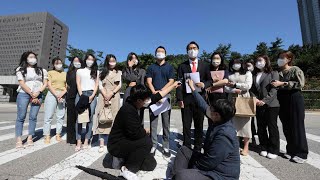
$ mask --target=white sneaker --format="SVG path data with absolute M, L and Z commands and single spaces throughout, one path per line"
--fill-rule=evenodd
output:
M 268 153 L 267 158 L 271 159 L 275 159 L 279 156 L 278 155 L 270 153 Z
M 291 159 L 291 155 L 290 155 L 286 153 L 283 155 L 286 159 Z
M 266 151 L 261 151 L 260 154 L 261 156 L 266 157 L 268 154 L 268 152 Z
M 156 150 L 155 146 L 154 148 L 153 146 L 150 152 L 152 154 L 154 154 Z
M 103 153 L 104 151 L 104 146 L 100 146 L 98 151 L 99 153 Z
M 292 162 L 293 161 L 299 164 L 302 164 L 306 162 L 306 159 L 303 159 L 297 156 L 295 156 L 292 158 Z
M 121 176 L 128 180 L 139 180 L 139 178 L 135 173 L 131 172 L 124 166 L 122 166 L 121 169 L 120 176 Z

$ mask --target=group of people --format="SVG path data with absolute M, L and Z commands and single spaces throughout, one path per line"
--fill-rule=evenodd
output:
M 281 52 L 278 57 L 279 71 L 272 70 L 270 59 L 265 55 L 261 55 L 254 60 L 244 61 L 240 58 L 231 60 L 227 66 L 222 55 L 216 52 L 211 55 L 210 64 L 198 59 L 199 45 L 192 40 L 186 47 L 189 59 L 180 64 L 177 71 L 166 61 L 166 48 L 160 45 L 155 51 L 155 63 L 149 66 L 147 70 L 140 68 L 139 56 L 132 52 L 127 56 L 127 67 L 121 71 L 117 69 L 117 60 L 114 55 L 108 54 L 105 59 L 102 68 L 98 70 L 97 60 L 93 54 L 87 54 L 83 60 L 79 57 L 72 58 L 68 72 L 64 72 L 63 61 L 58 57 L 52 60 L 53 69 L 48 72 L 37 65 L 37 55 L 30 51 L 22 54 L 16 73 L 19 84 L 17 100 L 16 141 L 16 148 L 23 148 L 34 145 L 33 138 L 37 121 L 37 117 L 43 98 L 43 92 L 48 89 L 44 102 L 45 111 L 43 132 L 45 144 L 51 143 L 51 128 L 53 117 L 57 119 L 55 141 L 61 141 L 61 133 L 67 108 L 67 143 L 76 144 L 75 151 L 88 149 L 93 135 L 98 135 L 100 144 L 99 152 L 104 152 L 105 138 L 108 137 L 107 149 L 110 154 L 121 163 L 121 175 L 127 179 L 136 179 L 138 170 L 153 171 L 157 163 L 154 157 L 158 144 L 157 129 L 159 116 L 161 115 L 163 132 L 162 143 L 162 155 L 167 158 L 171 156 L 169 145 L 171 106 L 157 115 L 149 108 L 150 124 L 149 128 L 144 126 L 144 110 L 155 104 L 160 105 L 166 103 L 170 105 L 173 100 L 169 93 L 176 88 L 176 99 L 181 111 L 183 130 L 183 145 L 177 153 L 172 172 L 172 176 L 176 179 L 238 179 L 240 172 L 240 154 L 244 156 L 248 155 L 249 149 L 249 142 L 255 133 L 254 122 L 250 117 L 235 116 L 236 111 L 233 101 L 234 97 L 256 97 L 257 110 L 256 114 L 258 134 L 261 151 L 259 155 L 273 159 L 278 157 L 280 146 L 279 132 L 277 122 L 278 115 L 283 125 L 283 131 L 287 141 L 285 157 L 297 163 L 303 163 L 307 159 L 308 149 L 304 124 L 304 102 L 301 91 L 305 83 L 303 71 L 297 67 L 293 66 L 294 56 L 290 51 Z M 23 145 L 21 137 L 29 103 L 31 105 L 29 115 L 29 130 L 26 145 Z M 120 91 L 123 81 L 127 84 L 123 99 L 123 104 L 120 108 Z M 203 124 L 206 115 L 209 126 L 204 139 L 203 136 Z M 193 120 L 194 126 L 194 142 L 192 147 L 192 139 L 191 126 Z M 198 74 L 198 82 L 193 81 L 189 74 Z M 243 148 L 239 148 L 239 141 L 237 137 L 241 137 L 243 141 Z M 87 130 L 82 134 L 83 125 Z

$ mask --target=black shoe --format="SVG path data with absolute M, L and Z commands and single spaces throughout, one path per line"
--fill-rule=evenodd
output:
M 167 157 L 165 158 L 170 158 L 171 156 L 171 154 L 169 150 L 167 151 L 164 150 L 163 152 L 163 156 Z

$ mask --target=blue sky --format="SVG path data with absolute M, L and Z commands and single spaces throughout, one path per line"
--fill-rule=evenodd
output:
M 176 54 L 185 53 L 185 46 L 189 41 L 194 40 L 198 42 L 200 46 L 200 50 L 212 51 L 221 43 L 225 44 L 232 43 L 232 50 L 242 53 L 251 53 L 259 42 L 264 41 L 269 43 L 279 37 L 283 39 L 285 47 L 294 44 L 302 44 L 302 41 L 296 0 L 204 0 L 200 1 L 192 0 L 164 0 L 160 1 L 150 0 L 116 0 L 112 1 L 102 0 L 53 0 L 49 1 L 41 0 L 1 0 L 1 7 L 0 15 L 5 15 L 48 11 L 69 26 L 69 34 L 68 43 L 80 49 L 86 49 L 90 48 L 108 53 L 115 54 L 120 61 L 124 60 L 129 52 L 133 51 L 137 53 L 153 53 L 157 46 L 162 45 L 166 47 L 169 54 Z

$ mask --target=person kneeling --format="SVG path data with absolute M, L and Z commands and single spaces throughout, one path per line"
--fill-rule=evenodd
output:
M 209 125 L 203 147 L 205 153 L 194 152 L 187 147 L 183 146 L 180 148 L 177 154 L 172 171 L 173 179 L 179 180 L 198 179 L 196 180 L 219 179 L 239 179 L 240 171 L 240 166 L 239 143 L 237 138 L 236 131 L 230 120 L 232 119 L 235 113 L 234 105 L 230 101 L 223 99 L 217 100 L 216 102 L 212 102 L 210 107 L 206 102 L 195 90 L 192 79 L 188 83 L 192 91 L 196 101 L 200 108 L 213 123 Z
M 132 87 L 130 94 L 123 106 L 120 109 L 116 116 L 109 136 L 108 141 L 107 147 L 110 154 L 115 157 L 124 159 L 124 163 L 121 169 L 120 175 L 127 179 L 139 179 L 135 173 L 140 170 L 147 171 L 151 171 L 155 169 L 157 163 L 150 151 L 152 147 L 152 142 L 148 134 L 144 128 L 143 123 L 139 115 L 140 109 L 144 107 L 148 107 L 150 104 L 154 104 L 160 100 L 173 89 L 178 86 L 178 82 L 177 82 L 165 89 L 153 95 L 145 86 L 141 85 L 137 85 Z

